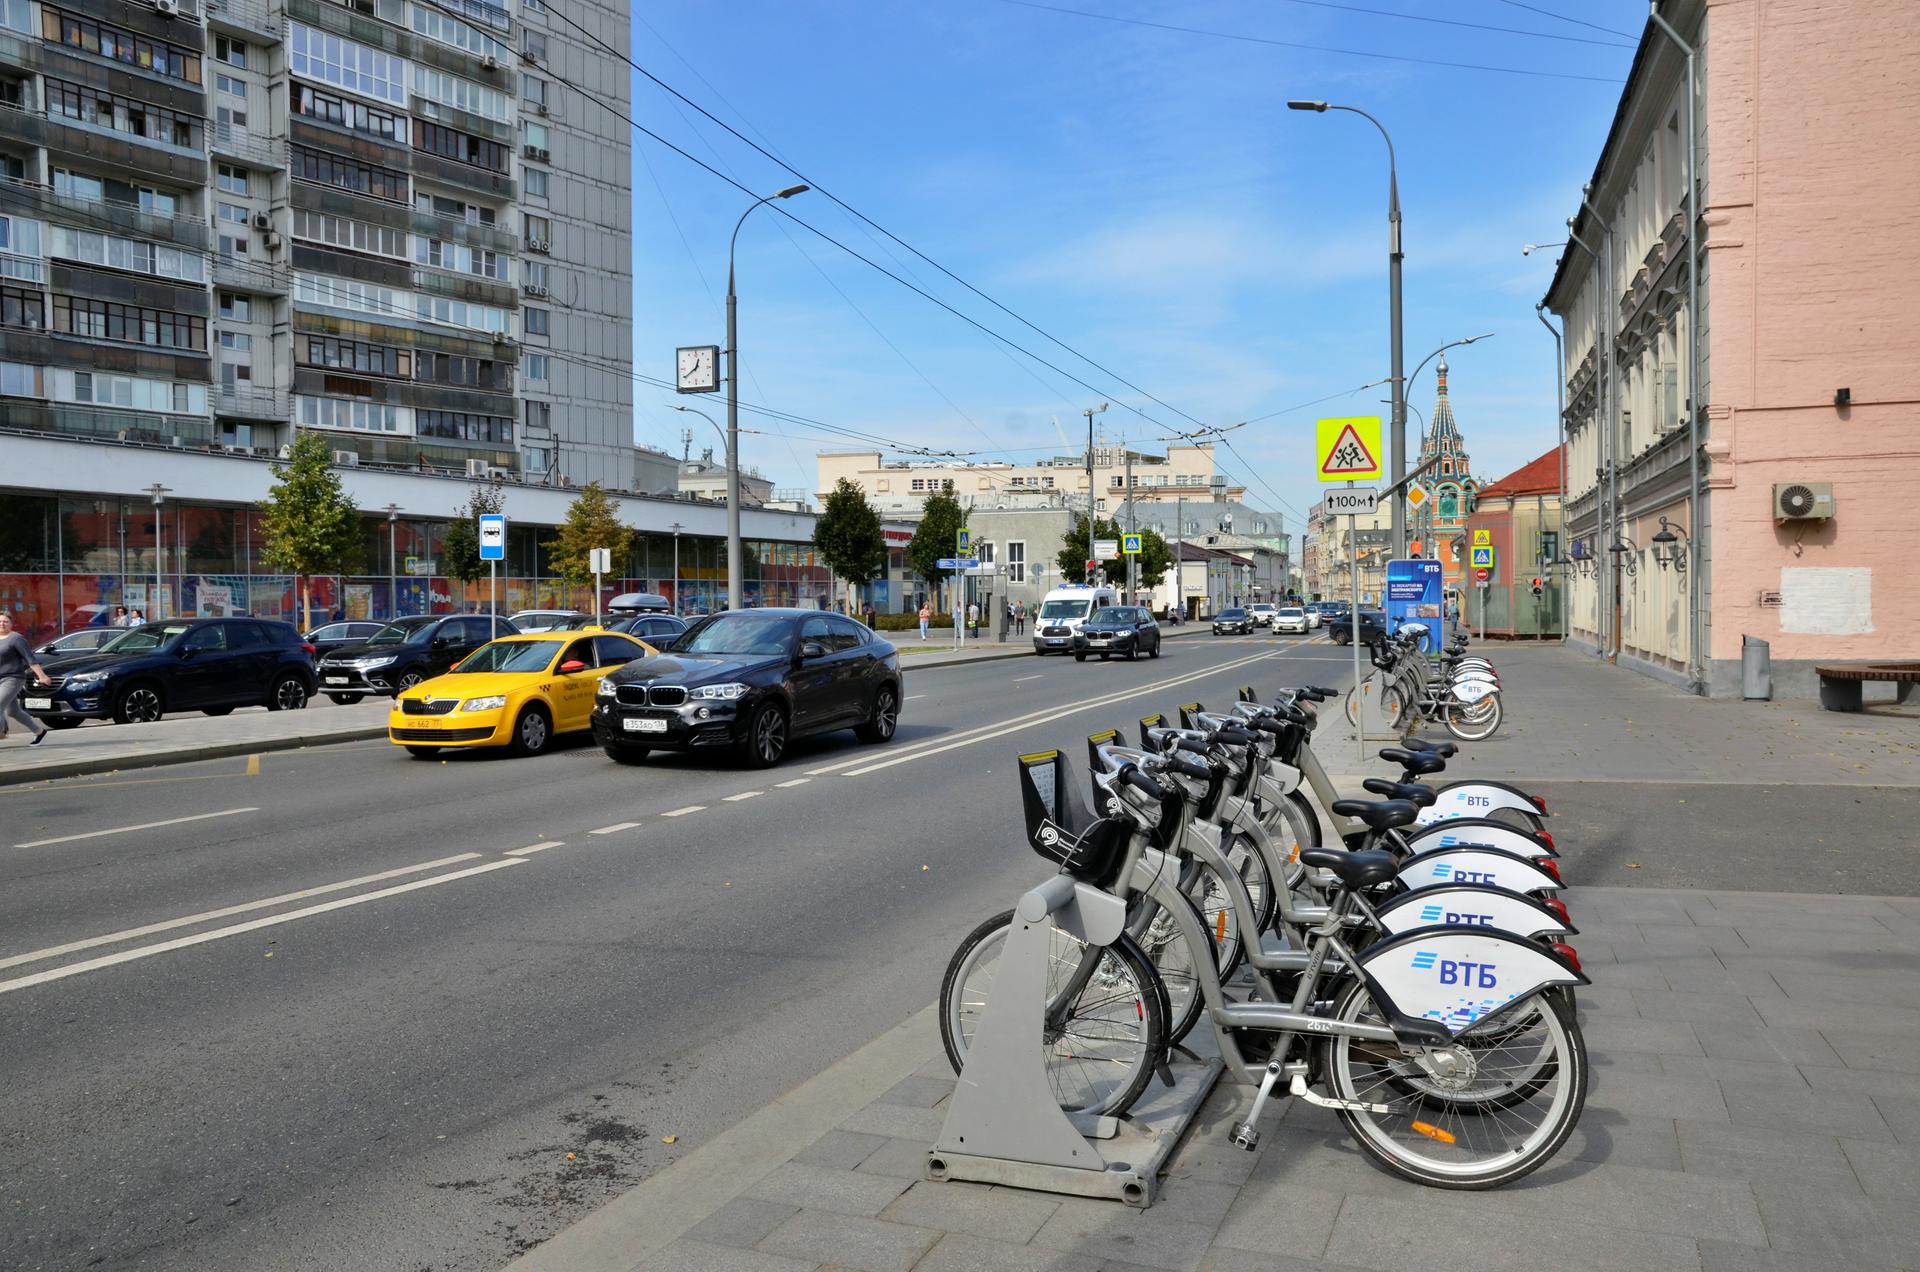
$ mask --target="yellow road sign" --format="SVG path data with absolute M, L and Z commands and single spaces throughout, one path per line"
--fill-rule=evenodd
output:
M 1491 534 L 1490 529 L 1477 529 L 1473 530 L 1472 546 L 1482 547 L 1491 545 Z
M 1419 509 L 1430 497 L 1426 489 L 1416 484 L 1412 484 L 1406 489 L 1405 501 L 1409 509 Z
M 1376 479 L 1381 476 L 1382 430 L 1380 417 L 1321 418 L 1317 423 L 1317 468 L 1319 480 L 1323 482 L 1355 481 Z

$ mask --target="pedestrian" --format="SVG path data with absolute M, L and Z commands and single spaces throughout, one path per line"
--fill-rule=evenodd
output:
M 865 603 L 863 611 L 863 621 L 870 629 L 874 627 L 876 616 L 876 611 L 870 600 Z
M 110 626 L 117 628 L 124 628 L 128 626 L 128 612 L 126 607 L 122 605 L 116 607 L 113 619 Z
M 966 608 L 966 619 L 967 629 L 971 632 L 977 630 L 979 615 L 979 608 L 977 603 L 969 602 Z
M 20 702 L 20 697 L 26 687 L 29 673 L 44 687 L 53 683 L 42 667 L 33 660 L 33 652 L 27 639 L 14 631 L 11 615 L 0 611 L 0 738 L 4 738 L 9 730 L 9 721 L 20 721 L 33 735 L 30 745 L 40 745 L 49 732 Z
M 930 602 L 923 600 L 917 614 L 920 636 L 923 643 L 927 641 L 930 622 L 932 615 Z
M 127 626 L 132 627 L 138 627 L 144 625 L 146 621 L 143 612 L 140 608 L 136 607 L 131 610 L 128 620 Z

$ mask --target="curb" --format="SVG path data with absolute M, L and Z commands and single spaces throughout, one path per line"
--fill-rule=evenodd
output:
M 509 1263 L 505 1272 L 596 1272 L 628 1269 L 682 1236 L 845 1119 L 927 1063 L 939 1050 L 933 1041 L 937 1003 L 925 1007 L 837 1063 L 758 1110 L 705 1144 Z
M 0 770 L 0 786 L 24 785 L 42 781 L 188 763 L 385 737 L 388 729 L 382 725 L 377 727 L 362 727 L 323 734 L 196 746 L 190 750 L 178 750 L 42 765 L 30 770 Z

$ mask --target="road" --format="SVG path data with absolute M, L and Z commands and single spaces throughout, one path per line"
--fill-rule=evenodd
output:
M 1198 638 L 1169 642 L 1161 660 L 1111 664 L 1032 659 L 909 673 L 901 729 L 890 747 L 865 747 L 847 733 L 797 744 L 780 769 L 754 773 L 700 757 L 655 756 L 641 768 L 618 768 L 588 744 L 527 761 L 468 754 L 422 763 L 383 743 L 360 743 L 0 791 L 0 1067 L 9 1107 L 0 1124 L 0 1264 L 10 1269 L 491 1270 L 925 1006 L 959 937 L 1044 873 L 1023 840 L 1012 757 L 1056 744 L 1078 763 L 1085 734 L 1189 701 L 1226 702 L 1240 684 L 1343 683 L 1351 655 L 1314 640 Z

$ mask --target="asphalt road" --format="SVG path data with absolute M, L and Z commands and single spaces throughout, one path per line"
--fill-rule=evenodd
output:
M 470 754 L 421 763 L 380 742 L 217 762 L 0 792 L 0 1209 L 0 1265 L 10 1269 L 488 1271 L 873 1038 L 931 1000 L 950 951 L 964 933 L 1045 873 L 1023 841 L 1012 757 L 1057 744 L 1078 762 L 1085 734 L 1189 701 L 1225 702 L 1240 684 L 1343 683 L 1349 655 L 1320 643 L 1200 638 L 1169 642 L 1164 658 L 1127 665 L 1032 659 L 909 673 L 902 726 L 890 747 L 865 747 L 847 733 L 798 744 L 780 769 L 753 773 L 700 757 L 655 756 L 641 768 L 618 768 L 588 744 L 525 761 Z

